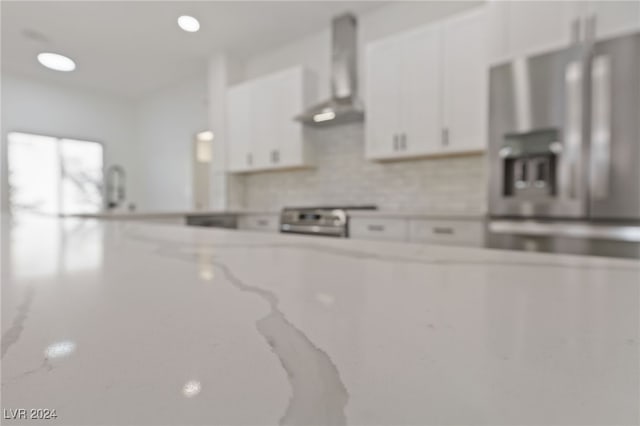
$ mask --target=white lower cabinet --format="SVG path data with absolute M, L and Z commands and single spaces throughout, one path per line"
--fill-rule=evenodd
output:
M 238 217 L 237 223 L 238 229 L 269 232 L 279 232 L 279 214 L 243 214 Z
M 409 241 L 434 244 L 480 247 L 484 246 L 485 238 L 485 225 L 483 221 L 477 220 L 418 220 L 414 219 L 409 222 Z
M 367 217 L 351 217 L 349 223 L 349 237 L 355 239 L 363 239 L 387 241 L 403 241 L 441 245 L 451 245 L 473 247 L 483 247 L 485 242 L 485 222 L 481 219 L 458 219 L 454 220 L 434 219 Z
M 349 237 L 356 239 L 389 240 L 394 241 L 407 241 L 408 224 L 406 220 L 402 219 L 378 218 L 370 218 L 352 217 L 349 221 Z

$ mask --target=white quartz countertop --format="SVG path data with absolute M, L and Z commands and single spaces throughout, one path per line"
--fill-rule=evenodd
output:
M 17 218 L 15 224 L 2 223 L 2 409 L 56 409 L 57 418 L 52 421 L 3 420 L 3 424 L 216 425 L 458 425 L 637 424 L 639 420 L 639 338 L 640 262 L 630 260 L 508 252 L 478 249 L 336 239 L 130 222 L 44 218 Z

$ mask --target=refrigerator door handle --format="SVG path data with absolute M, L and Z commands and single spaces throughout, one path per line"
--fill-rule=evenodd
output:
M 604 55 L 593 58 L 591 77 L 592 102 L 591 121 L 591 151 L 590 174 L 591 194 L 594 199 L 605 199 L 608 195 L 611 163 L 611 59 Z
M 562 174 L 561 178 L 562 186 L 562 191 L 568 198 L 573 199 L 578 198 L 578 185 L 580 181 L 580 162 L 583 133 L 583 113 L 582 109 L 583 97 L 583 63 L 580 61 L 573 61 L 568 64 L 565 71 L 566 97 L 566 111 L 565 148 L 563 152 L 565 159 L 566 167 L 562 167 Z
M 575 45 L 576 44 L 580 43 L 581 37 L 581 18 L 577 18 L 573 20 L 572 19 L 570 31 L 571 35 L 571 43 Z

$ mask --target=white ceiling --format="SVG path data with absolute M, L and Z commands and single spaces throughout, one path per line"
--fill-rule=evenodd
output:
M 56 83 L 88 88 L 131 98 L 136 98 L 172 83 L 204 72 L 207 57 L 216 51 L 223 51 L 240 58 L 249 56 L 327 27 L 332 16 L 347 11 L 359 13 L 381 6 L 382 2 L 355 1 L 198 1 L 194 2 L 180 1 L 4 1 L 0 2 L 2 18 L 1 34 L 2 44 L 2 71 Z M 71 73 L 62 73 L 45 69 L 37 63 L 36 54 L 44 50 L 58 52 L 72 57 L 77 62 L 77 70 Z M 201 29 L 198 33 L 186 33 L 179 29 L 175 20 L 182 14 L 192 15 L 200 19 Z

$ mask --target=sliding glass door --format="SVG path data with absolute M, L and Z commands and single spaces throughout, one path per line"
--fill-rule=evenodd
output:
M 103 206 L 103 146 L 97 142 L 68 139 L 64 139 L 46 136 L 15 132 L 8 135 L 8 158 L 10 201 L 12 211 L 29 211 L 50 214 L 89 213 L 100 211 Z

